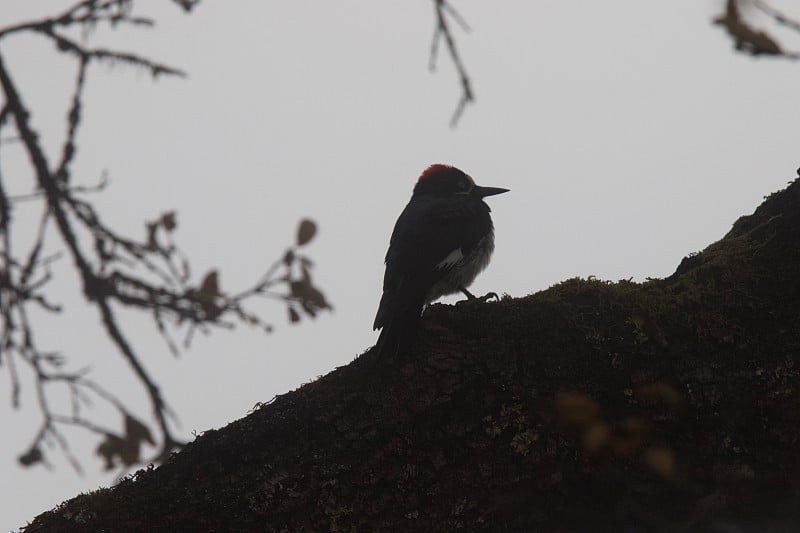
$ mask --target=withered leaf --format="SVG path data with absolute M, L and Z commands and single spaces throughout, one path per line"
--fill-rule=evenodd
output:
M 41 451 L 38 447 L 33 447 L 24 454 L 18 457 L 18 461 L 21 465 L 25 467 L 29 467 L 43 460 L 43 455 Z
M 765 32 L 756 30 L 747 23 L 739 12 L 736 0 L 728 0 L 725 15 L 714 20 L 715 24 L 722 25 L 733 39 L 738 50 L 743 50 L 755 55 L 763 54 L 768 55 L 783 55 L 784 53 L 780 46 L 770 35 Z
M 161 221 L 162 225 L 166 231 L 171 232 L 177 227 L 176 215 L 176 211 L 170 211 L 162 214 Z
M 188 294 L 200 303 L 204 314 L 204 319 L 212 321 L 217 319 L 221 315 L 223 308 L 218 303 L 217 298 L 223 296 L 219 289 L 218 274 L 217 270 L 211 270 L 206 274 L 198 290 L 191 289 Z
M 287 306 L 287 308 L 289 316 L 289 320 L 291 323 L 295 323 L 299 322 L 301 318 L 298 312 L 291 306 Z
M 301 303 L 310 305 L 316 309 L 333 309 L 326 300 L 322 292 L 312 285 L 310 279 L 303 279 L 290 282 L 290 288 L 291 296 L 298 299 Z
M 212 299 L 220 295 L 218 280 L 218 270 L 210 270 L 205 276 L 202 281 L 198 292 L 202 296 L 209 299 Z
M 317 231 L 316 223 L 309 219 L 304 217 L 299 224 L 297 232 L 297 245 L 302 246 L 311 241 L 314 237 Z
M 130 440 L 141 441 L 145 441 L 152 445 L 156 444 L 150 432 L 149 428 L 140 421 L 128 414 L 125 415 L 125 426 L 126 438 Z
M 110 433 L 106 433 L 105 439 L 99 444 L 95 453 L 105 460 L 104 470 L 110 470 L 114 468 L 116 463 L 115 458 L 118 457 L 121 462 L 127 466 L 134 464 L 139 461 L 139 441 L 121 437 Z

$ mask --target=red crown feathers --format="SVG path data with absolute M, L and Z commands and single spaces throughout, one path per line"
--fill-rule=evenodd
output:
M 418 182 L 440 173 L 452 170 L 453 168 L 452 166 L 443 164 L 432 164 L 424 170 L 418 179 Z

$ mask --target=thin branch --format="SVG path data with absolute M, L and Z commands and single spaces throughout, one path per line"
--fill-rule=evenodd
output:
M 8 363 L 11 383 L 11 404 L 14 409 L 18 409 L 20 405 L 19 398 L 21 389 L 18 374 L 13 356 L 13 352 L 7 348 L 10 346 L 9 340 L 4 334 L 3 344 L 2 348 L 6 350 L 6 359 Z
M 39 265 L 39 255 L 43 249 L 46 231 L 50 215 L 50 211 L 46 209 L 43 213 L 39 224 L 36 238 L 20 275 L 20 285 L 25 286 L 33 273 L 35 268 Z
M 76 195 L 102 190 L 107 183 L 105 173 L 98 187 L 71 186 L 70 168 L 76 159 L 78 131 L 82 120 L 84 86 L 92 61 L 113 61 L 148 69 L 154 77 L 161 74 L 184 75 L 181 71 L 129 53 L 90 48 L 61 33 L 67 27 L 90 28 L 99 22 L 151 24 L 150 19 L 138 19 L 129 15 L 133 0 L 83 0 L 58 16 L 0 29 L 0 37 L 27 31 L 54 41 L 60 53 L 77 58 L 78 68 L 67 113 L 67 127 L 57 166 L 52 170 L 21 96 L 0 56 L 0 86 L 6 98 L 0 110 L 0 129 L 13 122 L 17 135 L 8 138 L 20 143 L 29 157 L 36 182 L 32 194 L 8 196 L 0 179 L 0 235 L 3 247 L 0 251 L 0 356 L 8 352 L 13 405 L 18 406 L 21 386 L 15 364 L 22 361 L 32 369 L 43 422 L 29 449 L 18 461 L 26 466 L 45 461 L 41 446 L 55 443 L 77 470 L 81 470 L 60 428 L 67 424 L 103 436 L 97 452 L 111 469 L 117 460 L 126 466 L 140 462 L 139 445 L 143 440 L 155 445 L 148 427 L 134 418 L 121 400 L 85 375 L 86 371 L 61 372 L 65 359 L 60 353 L 42 351 L 36 344 L 26 305 L 38 305 L 53 313 L 61 308 L 48 300 L 43 290 L 52 278 L 50 264 L 62 255 L 45 253 L 45 237 L 51 227 L 70 257 L 88 303 L 98 309 L 103 329 L 145 390 L 160 434 L 160 443 L 152 461 L 159 462 L 184 444 L 172 434 L 179 424 L 152 375 L 147 371 L 121 326 L 116 306 L 151 312 L 155 325 L 173 353 L 178 353 L 166 320 L 175 320 L 176 328 L 186 325 L 188 342 L 196 330 L 206 334 L 213 328 L 231 328 L 241 323 L 271 331 L 272 327 L 244 305 L 257 296 L 281 300 L 291 312 L 292 322 L 299 320 L 301 311 L 310 317 L 331 306 L 311 280 L 311 261 L 297 250 L 312 239 L 317 227 L 311 220 L 300 221 L 295 246 L 289 248 L 254 285 L 229 297 L 220 290 L 217 270 L 211 270 L 198 285 L 190 285 L 189 261 L 172 239 L 177 220 L 174 212 L 164 212 L 158 219 L 146 223 L 146 237 L 143 241 L 126 237 L 105 224 L 92 203 Z M 42 200 L 44 210 L 34 243 L 26 255 L 14 254 L 11 248 L 12 209 L 17 201 Z M 98 398 L 118 410 L 126 426 L 124 435 L 115 434 L 81 414 Z M 45 392 L 55 383 L 68 386 L 70 414 L 54 413 Z M 196 0 L 172 0 L 188 11 Z M 88 236 L 94 247 L 85 247 L 80 239 Z M 457 15 L 445 4 L 449 16 L 459 22 Z
M 57 180 L 67 183 L 69 177 L 67 171 L 67 166 L 73 161 L 75 154 L 75 137 L 81 117 L 81 96 L 85 81 L 87 68 L 90 60 L 85 56 L 81 56 L 79 63 L 78 73 L 70 110 L 68 114 L 68 122 L 67 135 L 63 144 L 61 160 L 54 175 Z
M 50 175 L 46 156 L 39 145 L 38 137 L 29 126 L 29 114 L 23 105 L 15 86 L 9 76 L 3 62 L 2 56 L 0 56 L 0 85 L 3 89 L 6 96 L 7 104 L 10 109 L 36 174 L 38 186 L 45 192 L 48 202 L 63 238 L 68 245 L 70 249 L 77 268 L 84 278 L 84 283 L 88 285 L 92 283 L 91 269 L 88 263 L 78 248 L 76 236 L 61 205 L 59 189 Z
M 789 28 L 800 33 L 800 22 L 789 18 L 779 11 L 772 7 L 763 0 L 753 0 L 754 5 L 763 12 L 771 17 L 779 24 Z
M 112 24 L 125 23 L 152 26 L 153 22 L 150 18 L 132 17 L 127 14 L 131 0 L 108 0 L 104 1 L 92 0 L 81 0 L 58 16 L 13 25 L 0 30 L 0 38 L 12 34 L 39 29 L 43 27 L 61 27 L 82 26 L 106 21 Z
M 108 333 L 147 390 L 154 414 L 162 432 L 162 451 L 158 456 L 164 456 L 182 444 L 173 437 L 164 416 L 166 406 L 158 388 L 144 369 L 128 343 L 120 331 L 103 291 L 97 288 L 101 285 L 79 247 L 75 234 L 62 205 L 62 192 L 58 188 L 56 179 L 50 175 L 46 158 L 38 143 L 38 139 L 28 124 L 29 115 L 25 108 L 0 56 L 0 83 L 6 96 L 6 100 L 36 173 L 38 183 L 41 189 L 45 191 L 49 207 L 54 217 L 63 240 L 70 251 L 75 265 L 83 280 L 85 294 L 88 300 L 96 303 L 101 313 L 101 317 Z
M 36 27 L 35 30 L 53 39 L 60 51 L 75 53 L 83 63 L 90 60 L 107 61 L 114 63 L 118 62 L 132 66 L 139 67 L 149 70 L 153 78 L 163 74 L 183 77 L 187 76 L 184 72 L 169 66 L 157 63 L 150 60 L 134 54 L 103 49 L 87 49 L 70 39 L 58 34 L 50 27 Z
M 71 196 L 75 194 L 85 194 L 101 192 L 107 187 L 108 183 L 107 174 L 104 172 L 99 183 L 95 185 L 81 186 L 70 186 L 66 189 L 66 193 Z M 45 199 L 47 195 L 42 191 L 37 191 L 29 194 L 15 195 L 8 195 L 7 199 L 11 202 L 15 203 Z
M 119 328 L 117 322 L 105 297 L 100 297 L 97 301 L 105 327 L 114 342 L 121 351 L 141 382 L 145 385 L 152 405 L 152 409 L 163 435 L 162 449 L 166 454 L 183 444 L 172 436 L 169 426 L 165 418 L 166 404 L 157 385 L 152 380 L 149 375 L 143 367 Z
M 438 52 L 438 44 L 440 40 L 444 40 L 452 61 L 456 68 L 461 87 L 462 93 L 450 122 L 451 128 L 456 126 L 467 105 L 475 100 L 469 76 L 458 52 L 455 41 L 447 20 L 448 14 L 466 30 L 468 27 L 456 10 L 445 0 L 434 0 L 437 22 L 431 46 L 430 59 L 430 69 L 434 71 Z

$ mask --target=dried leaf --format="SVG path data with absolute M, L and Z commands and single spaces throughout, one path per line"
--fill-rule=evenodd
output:
M 213 321 L 217 319 L 223 312 L 223 308 L 218 303 L 217 299 L 224 295 L 219 291 L 218 274 L 217 270 L 211 270 L 205 276 L 198 290 L 191 289 L 188 294 L 199 302 L 204 312 L 204 320 Z
M 312 285 L 309 279 L 296 280 L 289 283 L 291 296 L 300 300 L 301 304 L 308 304 L 316 309 L 332 309 L 332 307 L 326 300 L 322 292 Z
M 296 323 L 300 321 L 301 318 L 299 314 L 292 306 L 288 306 L 289 321 L 292 323 Z
M 314 237 L 317 231 L 316 223 L 311 220 L 306 218 L 301 220 L 298 227 L 297 236 L 297 245 L 302 246 L 306 244 L 311 241 Z
M 175 211 L 170 211 L 162 214 L 161 220 L 161 224 L 167 232 L 171 232 L 176 229 L 177 224 Z
M 117 456 L 124 465 L 128 466 L 139 462 L 139 442 L 109 433 L 107 433 L 105 438 L 98 446 L 95 453 L 105 460 L 104 470 L 112 470 L 115 466 Z
M 736 0 L 728 0 L 725 15 L 714 20 L 715 24 L 722 25 L 733 39 L 738 50 L 743 50 L 755 55 L 783 55 L 784 53 L 779 44 L 774 40 L 765 32 L 759 31 L 753 28 L 744 20 L 739 12 L 737 5 Z
M 117 438 L 112 435 L 108 434 L 107 435 L 106 439 L 101 442 L 96 449 L 95 453 L 99 456 L 103 458 L 105 462 L 104 468 L 106 471 L 114 469 L 114 456 L 113 445 L 111 442 L 112 437 Z
M 150 432 L 149 428 L 140 421 L 128 414 L 125 415 L 125 424 L 126 440 L 145 441 L 152 445 L 156 444 Z
M 216 297 L 221 295 L 218 283 L 218 270 L 211 270 L 206 275 L 201 283 L 198 293 L 202 296 L 211 300 Z
M 325 309 L 332 310 L 333 308 L 327 301 L 324 295 L 320 289 L 319 289 L 309 281 L 310 288 L 308 296 L 308 300 L 312 302 L 317 308 L 321 309 Z
M 21 465 L 25 467 L 29 467 L 43 460 L 43 455 L 41 451 L 38 447 L 33 447 L 24 454 L 18 457 L 18 461 Z
M 283 258 L 283 262 L 286 266 L 290 266 L 294 261 L 295 257 L 294 249 L 290 248 L 286 250 L 286 251 Z

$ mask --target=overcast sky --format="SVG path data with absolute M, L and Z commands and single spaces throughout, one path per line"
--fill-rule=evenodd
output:
M 174 359 L 146 317 L 124 314 L 126 331 L 180 419 L 183 437 L 242 418 L 256 403 L 293 389 L 353 359 L 376 341 L 371 327 L 380 294 L 384 256 L 392 228 L 421 170 L 434 161 L 457 165 L 482 185 L 511 188 L 511 193 L 489 199 L 496 227 L 496 251 L 490 267 L 473 284 L 474 293 L 497 292 L 521 297 L 573 276 L 640 280 L 670 275 L 683 257 L 722 237 L 737 217 L 752 212 L 765 195 L 783 187 L 799 166 L 800 64 L 733 54 L 730 40 L 710 19 L 722 10 L 723 1 L 562 0 L 454 1 L 473 31 L 455 33 L 477 97 L 454 131 L 447 126 L 460 93 L 454 69 L 444 54 L 435 73 L 427 69 L 434 19 L 431 1 L 203 2 L 189 17 L 167 1 L 142 2 L 159 21 L 155 29 L 98 30 L 89 41 L 135 52 L 184 69 L 189 78 L 152 80 L 142 71 L 97 65 L 90 68 L 73 181 L 92 185 L 107 170 L 112 185 L 94 200 L 106 222 L 124 233 L 143 238 L 145 221 L 173 208 L 178 214 L 177 239 L 193 263 L 196 282 L 209 268 L 219 268 L 223 291 L 247 288 L 293 240 L 297 220 L 307 215 L 319 222 L 320 232 L 307 251 L 314 260 L 316 279 L 336 310 L 291 327 L 280 304 L 264 308 L 277 330 L 271 335 L 244 329 L 197 337 L 191 350 Z M 115 482 L 92 453 L 98 437 L 68 432 L 86 473 L 78 477 L 55 449 L 49 452 L 51 466 L 20 470 L 15 459 L 30 443 L 40 423 L 31 381 L 23 380 L 22 409 L 11 410 L 7 367 L 0 367 L 0 532 L 12 529 L 78 492 Z M 97 313 L 83 304 L 68 260 L 59 263 L 52 298 L 66 305 L 66 313 L 54 319 L 37 316 L 41 343 L 70 357 L 74 369 L 91 363 L 94 376 L 136 406 L 141 419 L 152 421 L 143 393 L 100 328 Z M 0 52 L 23 92 L 52 159 L 61 136 L 75 64 L 54 53 L 51 43 L 32 36 L 0 40 Z M 3 1 L 0 26 L 60 10 L 70 2 Z M 2 148 L 4 178 L 18 192 L 31 192 L 22 149 Z M 34 220 L 35 204 L 17 216 Z M 773 2 L 789 10 L 793 2 Z

